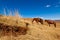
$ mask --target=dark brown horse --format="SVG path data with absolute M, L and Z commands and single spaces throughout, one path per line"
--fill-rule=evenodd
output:
M 42 25 L 43 23 L 43 19 L 39 18 L 33 18 L 32 23 L 35 21 L 38 23 L 39 21 Z
M 55 28 L 56 26 L 56 22 L 52 20 L 45 20 L 45 23 L 46 21 L 49 25 L 50 27 L 50 24 L 54 24 Z

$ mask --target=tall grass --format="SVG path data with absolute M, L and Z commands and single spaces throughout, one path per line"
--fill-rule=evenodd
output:
M 18 9 L 12 10 L 14 11 L 10 10 L 8 12 L 8 9 L 4 8 L 4 12 L 3 10 L 5 16 L 9 15 L 7 16 L 13 16 L 17 18 L 21 18 L 22 17 L 21 14 L 20 14 Z

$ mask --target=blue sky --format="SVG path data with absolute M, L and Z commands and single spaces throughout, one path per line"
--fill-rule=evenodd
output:
M 0 0 L 0 14 L 4 14 L 4 7 L 7 11 L 10 10 L 13 12 L 15 9 L 19 9 L 18 10 L 20 14 L 21 15 L 26 18 L 39 17 L 46 19 L 60 19 L 60 0 Z M 8 15 L 8 12 L 7 13 Z

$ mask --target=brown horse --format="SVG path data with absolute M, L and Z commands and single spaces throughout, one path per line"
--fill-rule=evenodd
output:
M 35 21 L 38 23 L 39 21 L 42 25 L 43 23 L 43 19 L 39 18 L 33 18 L 32 23 Z
M 49 25 L 50 27 L 50 24 L 54 24 L 55 28 L 56 26 L 56 22 L 52 20 L 45 20 L 45 23 L 46 21 Z

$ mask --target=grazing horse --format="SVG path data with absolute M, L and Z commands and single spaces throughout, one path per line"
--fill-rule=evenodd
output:
M 35 21 L 38 23 L 39 21 L 42 25 L 43 23 L 43 19 L 39 18 L 33 18 L 32 23 Z
M 50 24 L 54 24 L 55 28 L 56 26 L 56 22 L 51 20 L 45 20 L 45 23 L 46 21 L 49 25 L 50 27 Z

